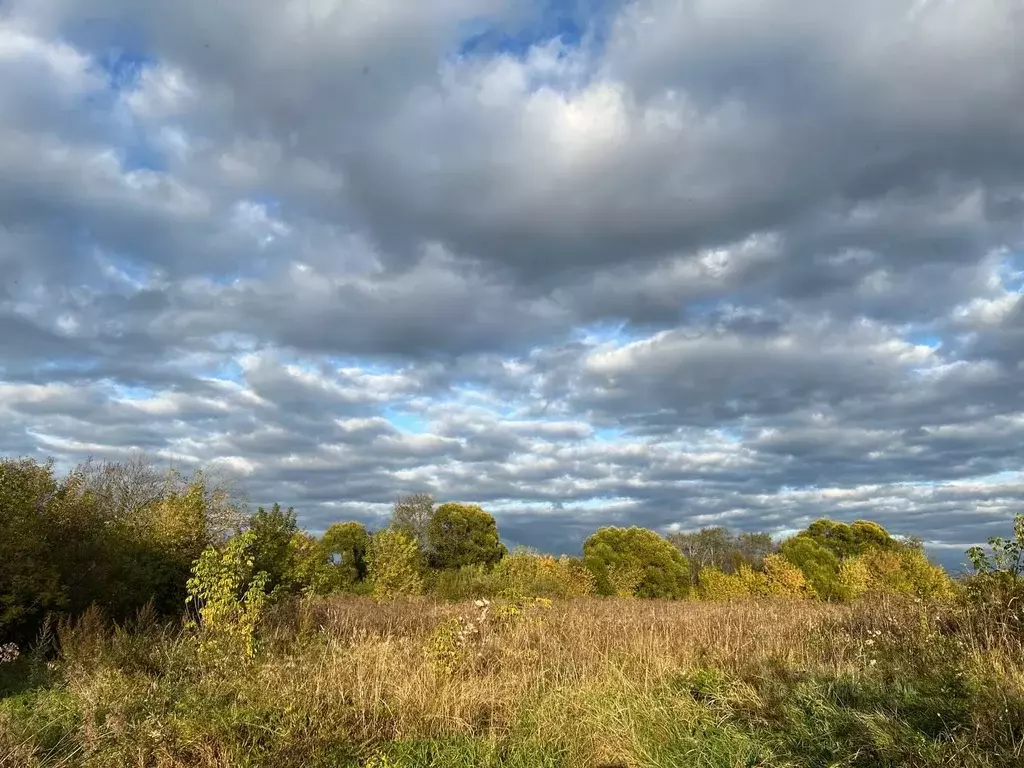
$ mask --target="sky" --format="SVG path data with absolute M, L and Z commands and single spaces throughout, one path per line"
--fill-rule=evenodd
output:
M 140 451 L 177 468 L 205 466 L 233 477 L 253 503 L 294 505 L 309 531 L 349 518 L 380 526 L 397 494 L 418 491 L 483 506 L 496 516 L 505 542 L 570 553 L 602 525 L 642 525 L 667 533 L 714 525 L 786 535 L 821 517 L 876 520 L 895 533 L 920 535 L 938 561 L 955 568 L 969 545 L 1009 532 L 1013 513 L 1024 510 L 1024 127 L 1024 11 L 1017 0 L 634 0 L 176 0 L 5 0 L 0 3 L 0 454 L 52 457 L 65 467 L 91 456 L 119 461 Z

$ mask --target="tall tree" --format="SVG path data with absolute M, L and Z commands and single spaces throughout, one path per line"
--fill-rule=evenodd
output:
M 496 520 L 479 506 L 454 503 L 446 503 L 438 507 L 431 519 L 427 530 L 431 562 L 434 567 L 445 569 L 475 564 L 489 565 L 497 562 L 508 552 L 499 539 Z
M 345 586 L 353 584 L 366 578 L 367 567 L 366 562 L 367 551 L 370 543 L 370 537 L 364 525 L 357 521 L 335 523 L 330 526 L 324 534 L 322 540 L 325 547 L 332 557 L 339 571 L 341 584 Z
M 272 593 L 276 589 L 288 590 L 289 586 L 286 582 L 291 568 L 292 548 L 291 544 L 293 536 L 299 531 L 295 511 L 291 506 L 286 511 L 277 502 L 269 510 L 259 507 L 249 520 L 247 528 L 254 534 L 253 550 L 255 571 L 268 573 L 267 591 Z
M 686 558 L 673 544 L 652 530 L 636 527 L 606 527 L 598 530 L 585 541 L 583 547 L 584 561 L 595 577 L 597 589 L 601 594 L 610 595 L 619 593 L 617 581 L 625 574 L 635 575 L 633 586 L 636 597 L 685 597 L 690 587 L 690 568 Z
M 747 533 L 733 534 L 726 527 L 705 527 L 697 532 L 669 534 L 668 538 L 684 555 L 690 563 L 692 577 L 697 581 L 701 569 L 711 567 L 726 573 L 734 573 L 743 565 L 758 569 L 762 567 L 765 556 L 775 551 L 775 546 L 770 533 Z
M 391 519 L 391 527 L 403 532 L 415 540 L 422 551 L 426 552 L 429 547 L 429 538 L 428 529 L 435 510 L 436 500 L 432 494 L 421 492 L 401 495 L 393 505 Z

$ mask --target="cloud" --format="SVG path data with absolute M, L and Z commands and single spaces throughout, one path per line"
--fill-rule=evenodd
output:
M 792 531 L 819 515 L 874 518 L 900 532 L 920 534 L 948 564 L 1021 509 L 1024 241 L 1024 63 L 1015 54 L 1024 19 L 1014 2 L 867 2 L 839 8 L 801 0 L 643 0 L 597 3 L 454 0 L 432 3 L 250 2 L 141 4 L 119 0 L 14 0 L 0 21 L 0 356 L 0 450 L 78 460 L 89 454 L 118 457 L 140 447 L 169 462 L 215 464 L 238 476 L 255 501 L 293 503 L 315 531 L 344 515 L 375 522 L 400 491 L 423 490 L 492 507 L 508 539 L 572 551 L 591 529 L 613 521 L 673 530 L 723 522 L 748 530 Z

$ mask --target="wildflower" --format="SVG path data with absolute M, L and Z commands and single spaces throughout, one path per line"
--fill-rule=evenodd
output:
M 19 657 L 19 649 L 17 645 L 13 643 L 7 643 L 0 646 L 0 663 L 12 662 Z

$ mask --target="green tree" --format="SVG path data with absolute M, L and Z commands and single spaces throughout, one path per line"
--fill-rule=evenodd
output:
M 477 564 L 490 565 L 498 562 L 508 552 L 499 538 L 496 522 L 493 517 L 477 505 L 446 503 L 437 508 L 431 519 L 427 529 L 431 563 L 434 567 L 448 569 Z
M 324 534 L 322 540 L 325 547 L 332 557 L 338 568 L 341 586 L 348 586 L 364 580 L 367 574 L 366 556 L 370 541 L 370 537 L 364 525 L 358 522 L 351 521 L 332 524 Z
M 212 545 L 204 550 L 194 565 L 192 575 L 187 584 L 189 603 L 199 620 L 190 622 L 195 627 L 201 630 L 200 651 L 204 659 L 218 665 L 227 664 L 240 657 L 250 659 L 256 655 L 257 632 L 268 602 L 267 593 L 269 574 L 254 567 L 258 546 L 256 535 L 250 530 L 230 538 L 222 548 Z
M 2 459 L 0 465 L 0 548 L 0 636 L 22 640 L 33 632 L 36 624 L 46 612 L 65 607 L 67 595 L 52 545 L 51 532 L 47 530 L 49 505 L 60 496 L 60 485 L 54 477 L 52 461 L 44 465 L 29 459 Z
M 900 542 L 891 536 L 885 528 L 871 521 L 858 520 L 849 525 L 823 518 L 814 522 L 798 535 L 809 538 L 832 552 L 839 558 L 854 557 L 875 549 L 882 550 L 895 550 L 900 548 Z
M 653 531 L 637 527 L 606 527 L 598 530 L 585 541 L 583 547 L 584 562 L 594 575 L 598 593 L 606 595 L 614 594 L 623 574 L 638 575 L 635 591 L 637 597 L 685 597 L 689 590 L 690 580 L 689 564 L 681 552 L 670 542 Z
M 255 570 L 264 572 L 268 575 L 267 588 L 271 594 L 288 593 L 293 586 L 288 583 L 287 575 L 292 569 L 292 539 L 299 530 L 295 510 L 290 507 L 285 511 L 277 502 L 269 510 L 260 506 L 248 521 L 247 530 L 253 533 L 253 553 Z
M 832 550 L 821 545 L 813 538 L 798 534 L 782 543 L 781 550 L 782 556 L 799 569 L 810 586 L 821 599 L 830 601 L 841 600 L 843 596 L 843 591 L 839 576 L 840 560 Z
M 403 531 L 388 528 L 374 534 L 371 539 L 367 557 L 368 576 L 372 583 L 374 597 L 381 598 L 422 594 L 423 585 L 420 569 L 421 557 L 416 541 Z
M 85 463 L 58 479 L 50 462 L 43 464 L 28 459 L 0 461 L 0 563 L 0 596 L 6 631 L 30 632 L 46 612 L 54 610 L 76 616 L 94 603 L 112 619 L 128 619 L 149 602 L 161 615 L 180 615 L 192 564 L 210 543 L 223 540 L 228 521 L 238 518 L 239 507 L 227 492 L 198 471 L 187 477 L 175 471 L 161 476 L 137 459 L 127 463 Z
M 322 541 L 304 531 L 298 531 L 293 535 L 289 545 L 288 567 L 285 573 L 284 583 L 291 593 L 309 596 L 330 594 L 341 586 L 342 574 L 336 566 L 329 551 Z

